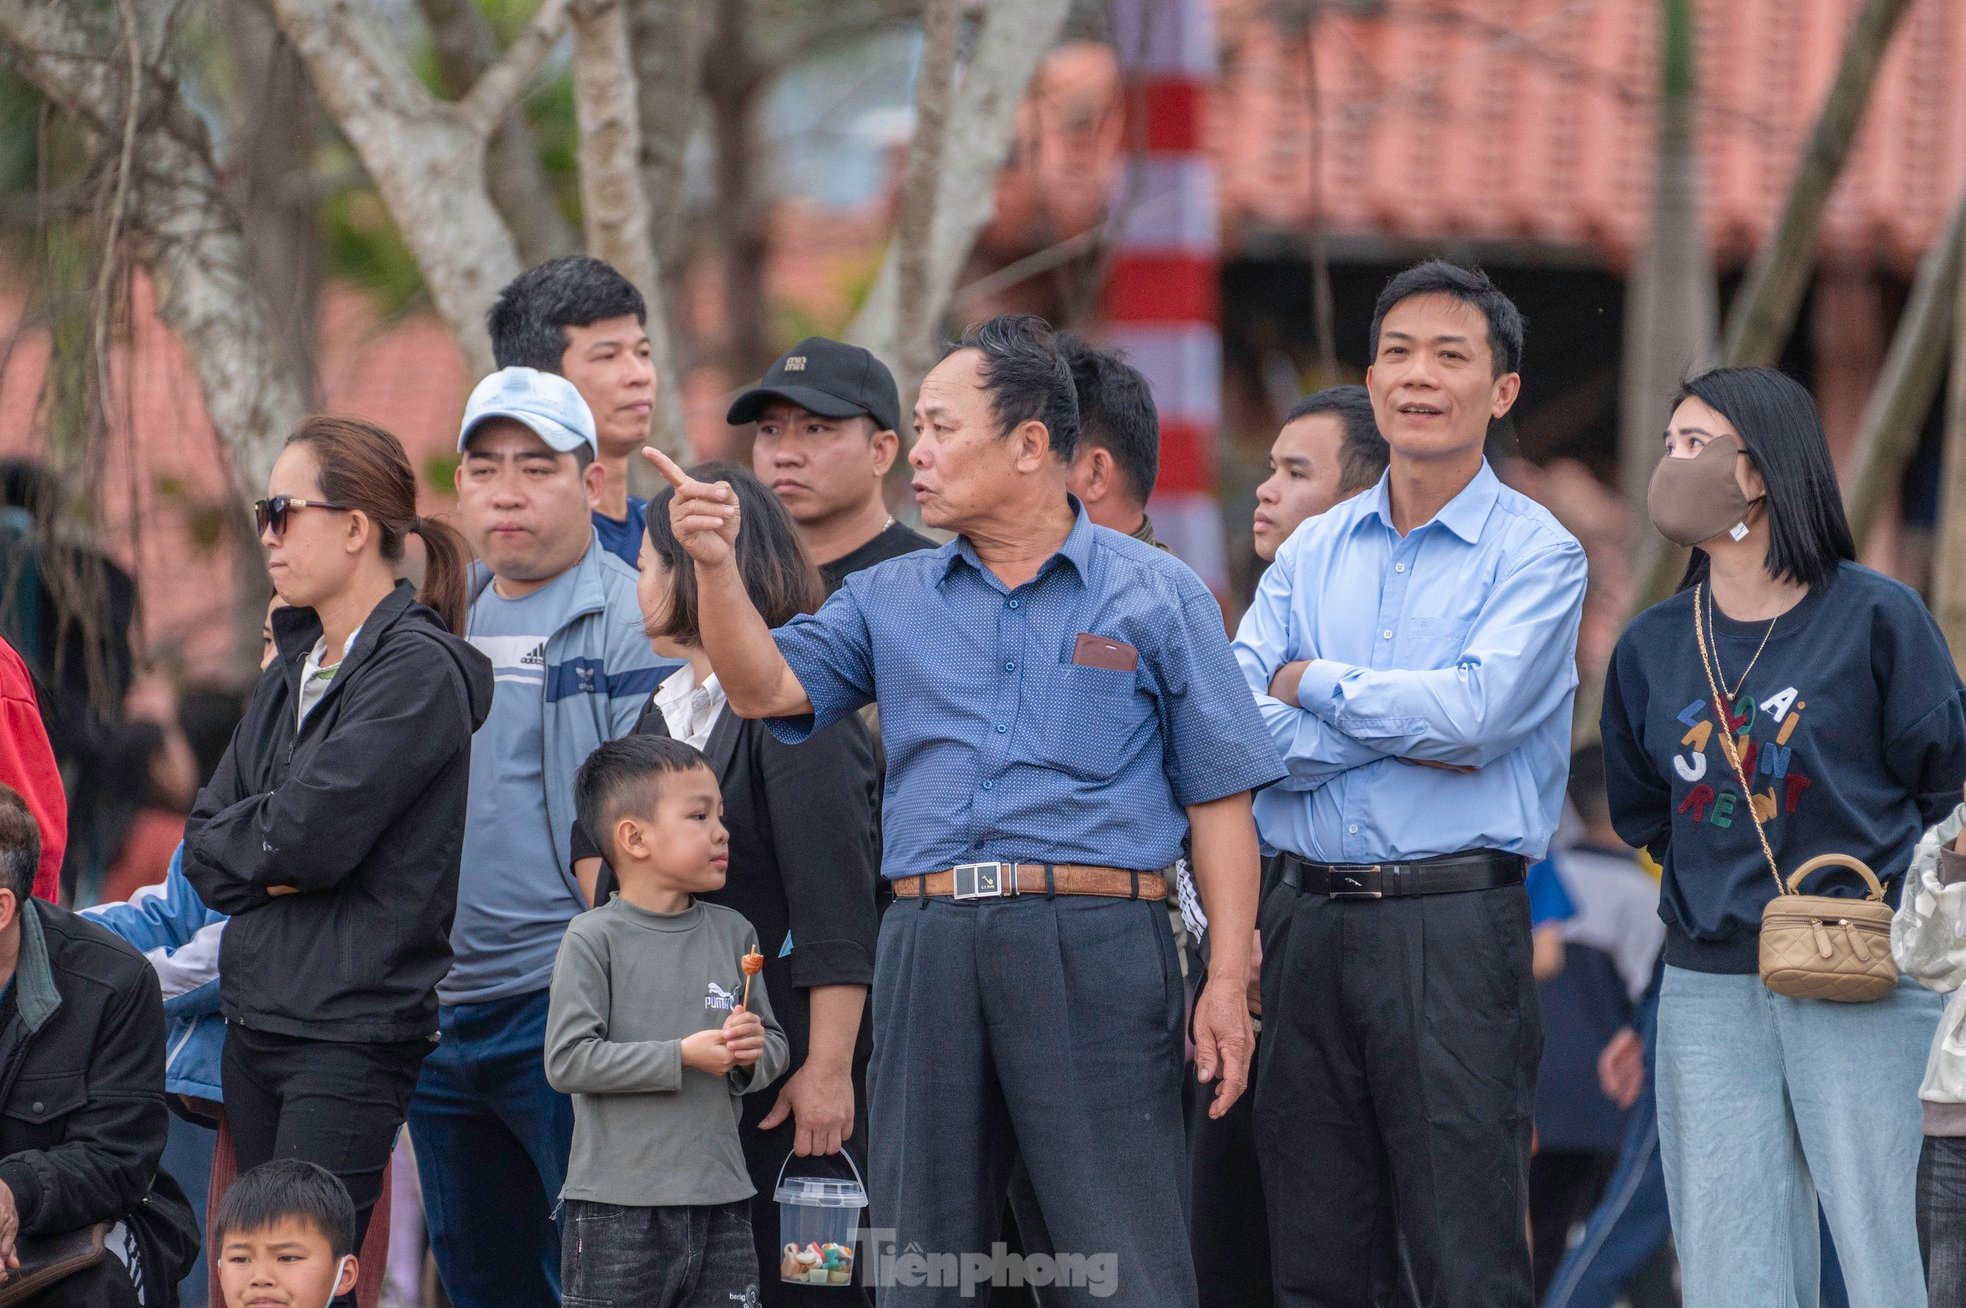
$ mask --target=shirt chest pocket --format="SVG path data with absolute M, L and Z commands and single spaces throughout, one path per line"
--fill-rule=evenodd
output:
M 83 1107 L 86 1097 L 84 1077 L 77 1073 L 42 1075 L 24 1075 L 16 1083 L 2 1113 L 25 1135 L 37 1138 L 55 1138 L 61 1120 Z
M 1407 620 L 1401 644 L 1406 654 L 1424 669 L 1447 668 L 1457 664 L 1464 650 L 1472 625 L 1470 621 L 1444 618 L 1418 618 Z
M 1153 714 L 1152 700 L 1142 692 L 1139 670 L 1116 670 L 1062 662 L 1051 668 L 1046 704 L 1038 727 L 1045 749 L 1038 761 L 1086 781 L 1110 781 L 1135 752 Z

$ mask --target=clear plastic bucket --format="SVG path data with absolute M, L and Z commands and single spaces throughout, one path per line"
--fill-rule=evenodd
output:
M 795 1155 L 788 1155 L 773 1194 L 780 1208 L 780 1280 L 803 1285 L 845 1286 L 852 1284 L 856 1229 L 868 1201 L 864 1184 L 850 1155 L 843 1148 L 839 1155 L 853 1172 L 852 1179 L 785 1174 Z

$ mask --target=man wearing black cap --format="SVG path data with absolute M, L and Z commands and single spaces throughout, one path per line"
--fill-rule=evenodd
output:
M 894 378 L 886 365 L 864 348 L 810 336 L 775 362 L 758 386 L 739 396 L 726 414 L 730 424 L 758 423 L 752 457 L 755 473 L 768 484 L 794 520 L 802 542 L 818 567 L 830 596 L 852 572 L 919 550 L 934 548 L 934 542 L 893 520 L 882 495 L 883 478 L 899 453 L 899 398 Z

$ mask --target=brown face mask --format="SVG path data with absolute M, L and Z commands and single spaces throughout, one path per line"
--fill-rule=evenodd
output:
M 1737 436 L 1725 435 L 1714 438 L 1691 460 L 1665 455 L 1656 467 L 1648 489 L 1648 514 L 1661 535 L 1676 544 L 1691 547 L 1724 534 L 1738 541 L 1747 535 L 1746 520 L 1753 502 L 1744 495 L 1735 476 L 1736 458 L 1744 452 Z

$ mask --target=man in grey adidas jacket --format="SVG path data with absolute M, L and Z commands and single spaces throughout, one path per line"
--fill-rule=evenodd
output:
M 592 891 L 571 870 L 572 774 L 599 743 L 626 734 L 669 665 L 655 659 L 642 632 L 633 570 L 598 544 L 587 507 L 590 484 L 600 475 L 592 416 L 577 390 L 564 377 L 510 367 L 482 381 L 470 397 L 460 434 L 457 484 L 463 529 L 480 557 L 467 636 L 495 665 L 492 713 L 474 739 L 451 973 L 439 987 L 441 1044 L 426 1059 L 409 1115 L 432 1243 L 448 1297 L 457 1308 L 548 1308 L 561 1302 L 555 1198 L 564 1183 L 574 1123 L 570 1101 L 548 1085 L 542 1058 L 553 961 L 568 922 L 587 907 Z

